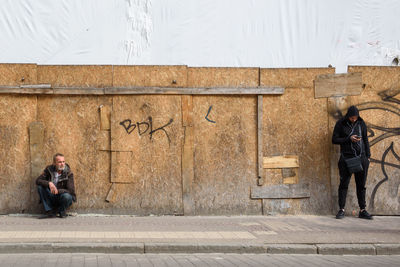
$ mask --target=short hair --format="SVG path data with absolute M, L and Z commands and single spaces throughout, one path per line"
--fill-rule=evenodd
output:
M 65 156 L 61 153 L 56 153 L 53 157 L 53 163 L 56 163 L 56 158 L 59 156 L 63 157 Z

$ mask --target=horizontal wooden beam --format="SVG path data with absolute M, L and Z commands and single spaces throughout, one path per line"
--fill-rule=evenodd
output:
M 0 86 L 0 94 L 46 94 L 69 95 L 280 95 L 284 93 L 284 88 L 280 87 L 263 87 L 241 88 L 237 88 L 231 87 L 227 88 L 223 87 L 191 88 L 161 87 L 107 87 L 103 88 L 87 87 L 51 87 L 51 85 L 46 84 L 42 85 L 34 85 L 12 86 Z
M 298 156 L 294 155 L 285 155 L 287 156 L 282 156 L 264 157 L 263 160 L 263 168 L 267 169 L 286 168 L 298 168 L 299 166 L 299 161 Z
M 251 199 L 284 199 L 305 198 L 309 198 L 310 194 L 309 185 L 307 184 L 277 184 L 279 185 L 261 186 L 255 186 L 251 188 Z
M 221 88 L 217 87 L 207 88 L 177 88 L 155 87 L 134 87 L 130 88 L 124 87 L 117 88 L 105 88 L 105 94 L 161 94 L 184 95 L 253 95 L 284 94 L 284 88 L 280 87 L 264 87 L 242 88 Z

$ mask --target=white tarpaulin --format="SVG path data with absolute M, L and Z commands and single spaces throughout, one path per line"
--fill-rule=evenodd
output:
M 337 72 L 346 72 L 348 65 L 393 65 L 400 56 L 400 0 L 325 0 L 130 0 L 0 0 L 0 63 L 74 64 L 155 65 L 174 65 L 232 67 L 326 67 L 330 64 L 337 68 Z

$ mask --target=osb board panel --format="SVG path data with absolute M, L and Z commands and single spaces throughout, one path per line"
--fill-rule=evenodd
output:
M 110 104 L 110 99 L 106 97 L 64 96 L 40 96 L 38 99 L 38 121 L 44 122 L 45 130 L 45 138 L 44 153 L 47 165 L 52 162 L 52 156 L 57 152 L 63 153 L 75 176 L 75 184 L 78 202 L 73 204 L 71 210 L 91 211 L 104 209 L 110 206 L 105 201 L 110 185 L 110 160 L 109 152 L 99 151 L 99 141 L 106 141 L 100 128 L 99 106 Z
M 73 86 L 82 87 L 108 87 L 112 86 L 112 66 L 108 65 L 72 65 L 68 66 L 64 65 L 37 65 L 37 73 L 38 77 L 37 80 L 39 84 L 50 84 L 54 87 L 75 87 Z
M 114 96 L 111 120 L 111 145 L 112 151 L 132 151 L 132 161 L 133 183 L 125 185 L 126 190 L 121 190 L 121 186 L 116 187 L 115 207 L 120 209 L 129 208 L 136 214 L 167 214 L 182 213 L 181 153 L 182 149 L 183 133 L 181 110 L 181 96 Z
M 195 213 L 199 215 L 224 214 L 261 214 L 261 200 L 250 200 L 250 186 L 257 184 L 257 155 L 256 151 L 257 107 L 257 97 L 193 96 L 194 155 L 194 185 Z
M 30 84 L 37 84 L 37 69 L 35 64 L 0 64 L 0 85 L 9 86 L 16 86 Z
M 364 119 L 368 126 L 370 136 L 369 140 L 371 147 L 371 162 L 367 178 L 366 193 L 367 209 L 375 214 L 390 215 L 400 215 L 400 134 L 399 130 L 400 120 L 400 69 L 392 67 L 350 67 L 351 71 L 363 71 L 363 81 L 366 85 L 365 89 L 362 95 L 358 97 L 351 97 L 351 104 L 356 105 L 360 111 L 360 116 Z M 354 182 L 350 186 L 352 191 L 347 204 L 348 210 L 357 210 L 358 208 Z M 343 115 L 346 111 L 347 110 L 343 110 Z
M 187 83 L 187 66 L 113 66 L 113 87 L 133 87 L 137 86 L 139 87 L 144 86 L 175 87 L 186 87 Z
M 33 203 L 30 202 L 30 192 L 33 185 L 30 175 L 30 165 L 29 136 L 28 129 L 31 122 L 35 121 L 36 113 L 36 98 L 23 96 L 0 96 L 0 189 L 0 213 L 18 213 L 30 210 L 30 207 L 37 205 L 37 202 Z
M 224 68 L 206 67 L 204 68 L 188 68 L 188 87 L 255 87 L 259 86 L 259 68 Z
M 348 73 L 361 72 L 362 74 L 362 80 L 365 85 L 365 88 L 363 94 L 367 94 L 368 96 L 373 97 L 378 93 L 385 90 L 397 88 L 400 88 L 400 67 L 385 67 L 363 66 L 348 66 Z
M 281 86 L 287 88 L 313 87 L 315 78 L 317 75 L 326 74 L 331 74 L 335 73 L 335 68 L 269 68 L 267 69 L 260 69 L 260 86 Z
M 279 202 L 290 206 L 285 212 L 290 213 L 300 206 L 291 206 L 295 202 L 302 206 L 301 212 L 319 213 L 323 213 L 330 210 L 330 204 L 326 196 L 330 194 L 329 152 L 331 142 L 328 131 L 327 103 L 326 99 L 314 99 L 314 92 L 313 88 L 302 89 L 296 88 L 286 89 L 284 95 L 277 97 L 270 96 L 263 99 L 264 118 L 263 119 L 263 151 L 265 157 L 285 155 L 297 155 L 299 159 L 298 179 L 300 183 L 306 183 L 310 184 L 311 199 L 300 200 L 301 202 L 289 200 L 284 202 Z M 267 169 L 265 172 L 265 186 L 273 184 L 283 184 L 283 179 L 281 169 Z M 266 206 L 271 204 L 271 208 L 277 207 L 273 201 Z

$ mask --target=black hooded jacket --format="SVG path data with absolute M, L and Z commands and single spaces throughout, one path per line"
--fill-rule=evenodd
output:
M 346 116 L 339 120 L 335 125 L 332 137 L 332 144 L 339 144 L 340 146 L 341 155 L 347 158 L 353 157 L 356 155 L 360 155 L 360 150 L 363 156 L 370 158 L 370 148 L 367 135 L 367 127 L 363 119 L 359 115 L 358 109 L 354 106 L 351 106 L 348 110 Z M 349 137 L 353 135 L 361 135 L 361 142 L 353 143 Z M 348 118 L 352 116 L 358 116 L 357 120 L 353 125 Z

